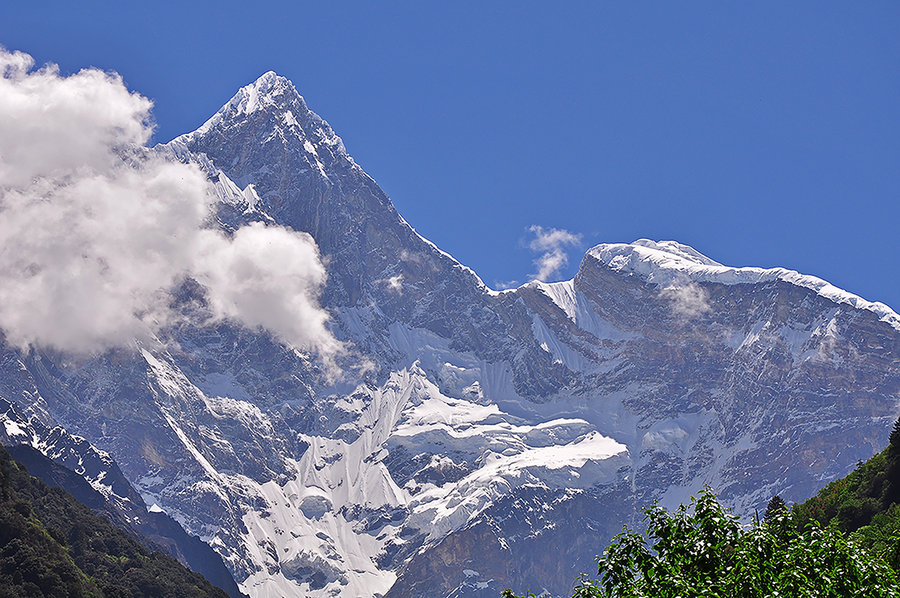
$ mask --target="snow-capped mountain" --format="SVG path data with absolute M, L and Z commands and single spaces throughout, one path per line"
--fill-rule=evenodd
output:
M 791 501 L 804 498 L 883 446 L 900 407 L 900 317 L 889 309 L 788 269 L 730 268 L 673 241 L 599 245 L 588 251 L 574 280 L 493 292 L 470 270 L 412 230 L 323 119 L 311 112 L 290 82 L 270 72 L 243 89 L 203 126 L 155 151 L 200 165 L 216 184 L 219 224 L 227 231 L 251 221 L 273 222 L 312 234 L 329 268 L 323 303 L 332 315 L 332 332 L 348 349 L 338 360 L 344 376 L 334 379 L 315 359 L 260 332 L 188 317 L 152 342 L 78 362 L 62 355 L 4 349 L 0 365 L 0 393 L 39 429 L 61 426 L 111 456 L 147 504 L 156 504 L 220 553 L 244 591 L 252 596 L 496 596 L 506 585 L 563 595 L 622 525 L 640 523 L 640 508 L 656 500 L 673 507 L 708 483 L 741 514 L 750 514 L 777 492 Z M 177 291 L 187 316 L 200 289 L 188 282 Z M 7 441 L 45 442 L 27 435 L 20 424 L 6 424 Z

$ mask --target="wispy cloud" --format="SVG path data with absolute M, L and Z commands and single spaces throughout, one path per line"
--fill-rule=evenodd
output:
M 402 295 L 403 291 L 403 274 L 397 274 L 388 278 L 380 279 L 375 281 L 376 284 L 383 284 L 389 291 L 397 293 L 398 295 Z
M 168 161 L 145 147 L 151 135 L 150 116 L 152 101 L 127 89 L 118 75 L 90 68 L 64 77 L 53 64 L 35 70 L 32 56 L 0 48 L 0 326 L 8 342 L 23 348 L 35 346 L 77 353 L 93 353 L 146 337 L 178 316 L 171 311 L 169 291 L 190 276 L 205 286 L 212 318 L 267 330 L 289 344 L 332 357 L 342 349 L 326 328 L 328 317 L 317 302 L 327 275 L 312 237 L 281 227 L 253 224 L 227 236 L 212 226 L 213 187 L 197 166 Z
M 709 295 L 708 291 L 695 282 L 686 279 L 677 280 L 660 291 L 660 296 L 669 301 L 672 311 L 681 318 L 694 318 L 711 311 L 712 309 L 709 303 Z
M 498 290 L 506 290 L 515 288 L 519 286 L 520 284 L 518 280 L 510 280 L 508 281 L 495 281 L 494 288 Z
M 570 232 L 564 229 L 550 228 L 546 229 L 538 225 L 532 225 L 527 230 L 535 236 L 527 245 L 530 249 L 541 254 L 533 261 L 538 271 L 531 276 L 538 280 L 545 281 L 555 275 L 568 264 L 568 255 L 565 248 L 569 246 L 577 246 L 581 243 L 582 235 Z

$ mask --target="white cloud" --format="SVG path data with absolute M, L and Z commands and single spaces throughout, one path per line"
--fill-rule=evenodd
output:
M 133 145 L 143 145 L 150 137 L 151 129 L 147 124 L 152 103 L 147 99 L 126 89 L 119 76 L 94 69 L 86 69 L 69 77 L 61 77 L 53 64 L 32 72 L 33 58 L 22 52 L 9 52 L 0 48 L 0 182 L 0 186 L 26 187 L 37 177 L 61 178 L 79 171 L 106 172 L 118 162 L 115 150 Z
M 679 280 L 659 291 L 662 297 L 670 302 L 671 309 L 677 315 L 686 318 L 693 318 L 713 310 L 709 304 L 709 293 L 697 283 L 687 280 Z
M 546 229 L 537 225 L 532 225 L 527 230 L 536 236 L 529 242 L 528 248 L 541 254 L 533 261 L 538 270 L 533 276 L 537 280 L 545 281 L 556 274 L 568 264 L 568 256 L 564 247 L 569 246 L 576 246 L 580 244 L 582 236 L 563 229 L 550 228 Z
M 414 263 L 421 264 L 425 261 L 423 256 L 418 253 L 412 253 L 406 250 L 407 249 L 402 249 L 400 253 L 400 258 L 402 261 Z
M 518 280 L 511 280 L 507 281 L 495 281 L 494 288 L 501 291 L 510 289 L 517 288 L 520 284 Z
M 150 100 L 127 90 L 119 76 L 90 68 L 64 78 L 53 65 L 32 71 L 33 61 L 27 54 L 0 49 L 0 326 L 8 342 L 23 348 L 38 346 L 76 353 L 93 353 L 146 337 L 172 320 L 169 291 L 188 276 L 206 285 L 212 316 L 255 328 L 265 328 L 279 338 L 304 350 L 316 350 L 328 358 L 341 348 L 325 327 L 328 316 L 316 302 L 326 277 L 314 240 L 304 233 L 256 224 L 238 230 L 231 238 L 210 227 L 213 187 L 197 166 L 167 161 L 143 146 L 150 139 Z
M 398 294 L 402 294 L 402 288 L 403 274 L 398 274 L 391 277 L 386 280 L 386 283 L 389 289 L 398 293 Z
M 314 348 L 327 357 L 331 357 L 341 349 L 340 343 L 333 338 L 325 326 L 329 317 L 317 303 L 318 295 L 326 280 L 326 272 L 320 258 L 317 245 L 311 236 L 279 226 L 269 226 L 256 222 L 238 229 L 230 239 L 217 231 L 207 230 L 200 232 L 192 276 L 207 288 L 209 305 L 216 318 L 234 320 L 248 327 L 268 330 L 285 342 L 303 348 Z
M 374 283 L 380 285 L 384 285 L 388 291 L 393 292 L 399 295 L 403 295 L 403 274 L 401 273 L 388 277 L 375 280 Z

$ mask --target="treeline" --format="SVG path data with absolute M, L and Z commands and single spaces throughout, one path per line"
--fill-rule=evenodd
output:
M 173 558 L 148 550 L 128 535 L 92 512 L 63 490 L 50 487 L 28 474 L 24 467 L 13 461 L 5 448 L 0 447 L 0 598 L 27 597 L 82 597 L 149 598 L 204 597 L 227 598 L 227 594 L 209 583 L 204 577 L 185 568 Z
M 724 508 L 708 488 L 672 514 L 657 506 L 645 510 L 646 535 L 627 530 L 616 536 L 598 563 L 597 576 L 582 575 L 572 592 L 575 598 L 654 598 L 831 597 L 900 598 L 900 418 L 893 429 L 887 449 L 858 466 L 849 476 L 829 484 L 811 499 L 789 508 L 779 496 L 773 497 L 762 519 L 746 526 Z M 507 589 L 502 598 L 524 598 Z
M 895 571 L 900 572 L 900 418 L 893 427 L 888 448 L 860 465 L 846 477 L 829 484 L 811 499 L 793 506 L 792 515 L 797 526 L 804 526 L 813 521 L 823 525 L 833 525 L 843 532 L 849 534 L 850 539 L 873 551 L 887 562 Z

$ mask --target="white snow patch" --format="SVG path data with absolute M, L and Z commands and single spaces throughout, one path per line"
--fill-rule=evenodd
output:
M 17 423 L 9 419 L 4 418 L 3 423 L 5 427 L 6 433 L 9 437 L 16 436 L 23 436 L 27 438 L 29 436 L 23 428 Z
M 286 126 L 300 128 L 302 128 L 291 110 L 286 110 L 282 116 L 282 119 Z
M 423 491 L 411 501 L 411 523 L 428 532 L 429 541 L 444 537 L 451 532 L 462 527 L 499 498 L 517 488 L 527 485 L 539 485 L 558 488 L 587 487 L 600 483 L 614 481 L 617 470 L 627 463 L 627 446 L 593 431 L 568 444 L 527 448 L 520 453 L 508 456 L 495 453 L 487 453 L 481 466 L 458 482 Z M 580 477 L 571 476 L 571 470 L 579 470 Z

